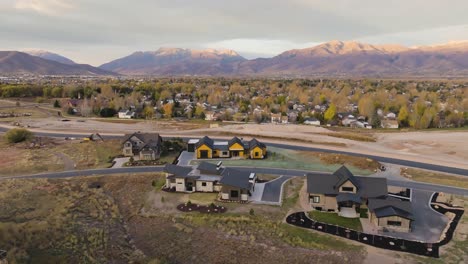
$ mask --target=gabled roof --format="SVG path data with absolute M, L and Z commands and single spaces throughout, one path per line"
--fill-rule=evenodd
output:
M 386 178 L 366 177 L 355 176 L 347 169 L 342 167 L 333 174 L 307 174 L 307 189 L 308 193 L 332 195 L 339 195 L 339 188 L 345 181 L 349 180 L 358 186 L 357 195 L 362 198 L 376 198 L 385 196 L 388 194 L 387 187 L 387 182 Z
M 162 137 L 157 133 L 146 133 L 137 132 L 130 134 L 126 134 L 124 137 L 123 142 L 125 142 L 132 138 L 134 136 L 138 138 L 140 140 L 145 143 L 148 143 L 152 141 L 157 143 L 158 145 L 161 141 L 162 143 Z
M 390 216 L 399 216 L 408 219 L 413 220 L 411 203 L 408 201 L 404 201 L 394 198 L 390 198 L 388 197 L 384 199 L 369 199 L 368 203 L 368 207 L 370 211 L 375 213 L 378 218 Z
M 237 137 L 233 137 L 230 141 L 229 139 L 228 146 L 230 147 L 235 144 L 237 143 L 242 146 L 243 146 L 243 144 L 242 140 Z
M 201 171 L 205 171 L 211 173 L 215 175 L 221 175 L 222 171 L 223 173 L 224 168 L 215 164 L 207 162 L 201 162 L 197 167 L 197 169 Z
M 150 141 L 145 143 L 144 145 L 140 147 L 140 151 L 141 150 L 147 147 L 151 149 L 157 149 L 159 147 L 159 143 L 161 142 L 157 141 L 151 139 Z
M 249 149 L 251 150 L 256 147 L 264 148 L 266 147 L 264 143 L 262 143 L 256 139 L 254 137 L 249 143 Z
M 188 177 L 192 178 L 196 178 L 199 176 L 191 176 L 189 175 L 192 170 L 193 169 L 189 167 L 185 167 L 172 164 L 166 164 L 164 168 L 164 172 L 171 174 L 178 178 L 188 178 Z
M 199 140 L 199 141 L 196 146 L 199 147 L 205 144 L 206 145 L 212 149 L 214 148 L 214 141 L 210 138 L 207 136 L 206 136 Z
M 220 184 L 227 185 L 233 187 L 237 187 L 241 189 L 246 189 L 250 190 L 251 186 L 249 179 L 251 173 L 237 170 L 229 168 L 227 168 L 223 171 L 221 180 L 219 182 Z
M 335 184 L 335 188 L 338 188 L 346 182 L 349 181 L 358 189 L 360 188 L 360 184 L 358 179 L 344 166 L 341 166 L 338 170 L 333 173 L 333 175 L 337 176 L 339 179 L 337 183 Z

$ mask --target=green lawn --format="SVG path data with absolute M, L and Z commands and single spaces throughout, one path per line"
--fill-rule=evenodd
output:
M 335 213 L 322 212 L 318 211 L 312 211 L 310 212 L 309 213 L 309 217 L 319 222 L 335 225 L 351 229 L 358 231 L 362 231 L 362 227 L 359 218 L 347 218 L 339 216 Z
M 240 159 L 241 160 L 223 159 L 219 159 L 223 161 L 223 165 L 228 166 L 264 167 L 273 168 L 294 169 L 301 170 L 334 172 L 343 164 L 330 164 L 321 160 L 318 153 L 302 151 L 298 151 L 283 149 L 282 148 L 268 147 L 268 157 L 262 160 Z M 373 173 L 373 170 L 359 168 L 348 163 L 345 163 L 348 168 L 354 173 L 358 175 L 369 175 Z M 359 162 L 367 163 L 366 159 L 353 157 L 353 159 L 363 159 Z M 204 160 L 213 163 L 217 163 L 219 160 Z M 192 161 L 192 165 L 196 164 L 201 161 Z

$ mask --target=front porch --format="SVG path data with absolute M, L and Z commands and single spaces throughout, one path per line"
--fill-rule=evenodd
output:
M 338 209 L 338 215 L 342 217 L 349 218 L 359 218 L 360 216 L 359 212 L 362 202 L 360 197 L 352 193 L 348 193 L 344 194 L 339 194 L 336 199 L 337 199 Z

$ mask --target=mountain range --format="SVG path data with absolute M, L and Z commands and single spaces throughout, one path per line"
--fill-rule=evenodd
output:
M 12 51 L 0 51 L 0 75 L 32 74 L 41 75 L 116 75 L 118 74 L 85 64 L 66 64 L 58 62 L 54 60 L 42 58 L 38 56 L 33 56 L 24 52 Z
M 48 52 L 29 53 L 45 61 L 32 60 L 16 53 L 22 63 L 10 59 L 8 66 L 3 58 L 5 52 L 0 52 L 0 73 L 5 71 L 5 67 L 11 72 L 17 71 L 34 73 L 55 72 L 76 72 L 82 71 L 98 75 L 108 75 L 114 73 L 126 75 L 171 76 L 191 75 L 206 76 L 279 76 L 304 77 L 468 77 L 468 42 L 453 42 L 441 45 L 413 47 L 407 47 L 399 45 L 374 45 L 351 41 L 332 41 L 309 48 L 290 50 L 271 58 L 261 58 L 248 60 L 231 50 L 217 50 L 213 49 L 197 50 L 174 48 L 161 48 L 155 51 L 138 51 L 127 56 L 104 64 L 97 68 L 87 65 L 79 65 L 60 55 Z M 60 70 L 61 65 L 76 66 L 81 69 L 65 70 Z M 47 66 L 44 61 L 60 63 Z M 33 67 L 26 64 L 40 64 L 42 67 Z
M 72 65 L 76 64 L 75 62 L 70 59 L 58 54 L 43 50 L 26 50 L 22 52 L 24 52 L 30 55 L 38 57 L 49 60 L 55 61 L 63 64 L 67 64 Z

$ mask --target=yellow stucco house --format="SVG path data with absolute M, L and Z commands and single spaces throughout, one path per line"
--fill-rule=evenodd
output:
M 195 150 L 197 159 L 227 158 L 237 158 L 263 159 L 266 157 L 267 153 L 266 145 L 255 139 L 248 141 L 243 141 L 239 138 L 235 137 L 228 141 L 216 141 L 206 136 L 198 141 L 191 141 L 192 145 L 189 144 L 189 149 Z

